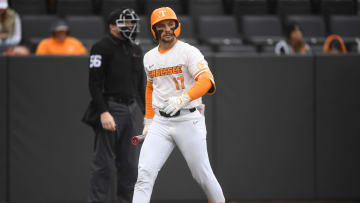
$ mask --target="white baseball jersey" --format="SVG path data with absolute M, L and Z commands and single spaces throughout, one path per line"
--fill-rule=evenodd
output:
M 158 46 L 147 52 L 144 56 L 144 65 L 148 80 L 153 82 L 152 104 L 154 109 L 161 109 L 165 108 L 167 104 L 166 100 L 172 96 L 179 96 L 190 89 L 196 81 L 195 79 L 202 73 L 207 71 L 210 72 L 207 61 L 206 61 L 201 53 L 197 48 L 179 40 L 178 40 L 176 44 L 169 50 L 164 53 L 159 53 Z M 188 109 L 199 106 L 202 102 L 201 97 L 194 100 L 183 108 Z

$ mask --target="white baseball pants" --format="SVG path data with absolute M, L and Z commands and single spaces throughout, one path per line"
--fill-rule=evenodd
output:
M 133 203 L 149 203 L 150 201 L 154 183 L 159 171 L 165 163 L 175 146 L 178 146 L 190 169 L 193 177 L 201 187 L 209 200 L 213 203 L 225 203 L 225 199 L 221 188 L 211 168 L 208 156 L 206 138 L 206 127 L 204 117 L 197 111 L 192 113 L 187 110 L 182 110 L 180 116 L 172 118 L 162 117 L 157 111 L 150 127 L 141 149 L 139 161 L 137 182 L 134 189 Z

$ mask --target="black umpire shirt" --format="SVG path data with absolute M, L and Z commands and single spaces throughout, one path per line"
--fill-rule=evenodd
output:
M 93 46 L 90 53 L 89 74 L 89 86 L 91 95 L 99 112 L 102 113 L 109 110 L 106 104 L 106 97 L 114 97 L 121 98 L 125 100 L 137 100 L 140 108 L 144 113 L 145 99 L 145 74 L 144 74 L 142 49 L 137 45 L 126 40 L 121 40 L 110 34 L 109 34 Z

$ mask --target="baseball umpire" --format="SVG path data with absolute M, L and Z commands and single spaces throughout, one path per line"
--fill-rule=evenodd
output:
M 89 72 L 89 87 L 92 99 L 91 105 L 84 117 L 87 122 L 96 115 L 92 125 L 96 135 L 94 145 L 94 152 L 90 178 L 89 199 L 89 203 L 102 202 L 107 198 L 111 183 L 113 168 L 117 168 L 117 196 L 119 201 L 123 203 L 128 203 L 132 202 L 134 188 L 137 178 L 138 155 L 136 147 L 132 146 L 131 142 L 131 138 L 136 135 L 134 113 L 137 102 L 144 113 L 145 93 L 145 76 L 142 61 L 142 50 L 138 45 L 134 44 L 134 40 L 138 31 L 139 19 L 134 10 L 126 8 L 127 9 L 117 9 L 111 12 L 107 19 L 107 23 L 110 33 L 93 46 L 90 53 Z

